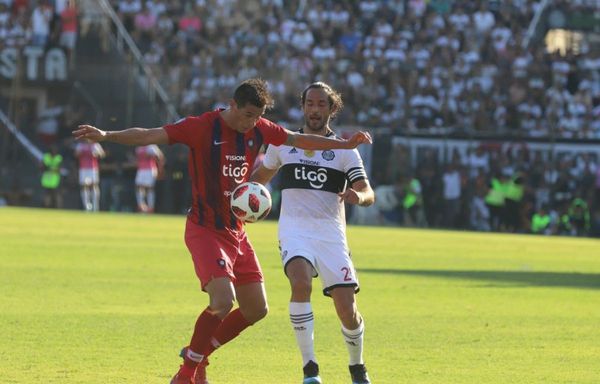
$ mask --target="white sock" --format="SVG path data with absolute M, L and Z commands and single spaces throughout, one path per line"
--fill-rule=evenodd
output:
M 98 211 L 99 210 L 100 190 L 99 186 L 96 185 L 92 187 L 92 199 L 93 209 L 94 211 Z
M 363 348 L 364 326 L 364 321 L 362 319 L 358 328 L 354 330 L 348 330 L 342 324 L 341 330 L 347 346 L 349 354 L 349 365 L 364 364 L 363 357 Z
M 136 199 L 138 207 L 141 208 L 144 206 L 145 202 L 144 203 L 145 197 L 145 191 L 141 188 L 137 188 L 136 193 Z
M 297 343 L 301 352 L 303 361 L 303 366 L 307 364 L 310 360 L 316 362 L 314 351 L 314 319 L 311 304 L 310 302 L 290 302 L 289 306 L 290 320 L 296 336 Z
M 88 187 L 85 186 L 81 188 L 81 197 L 84 210 L 91 210 L 91 206 L 92 206 L 90 199 L 90 195 Z
M 147 194 L 147 204 L 149 209 L 154 210 L 155 202 L 155 194 L 154 189 L 148 189 Z

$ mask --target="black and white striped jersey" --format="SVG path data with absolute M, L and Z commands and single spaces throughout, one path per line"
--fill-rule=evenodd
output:
M 263 162 L 264 167 L 271 169 L 279 169 L 281 179 L 282 195 L 281 211 L 279 222 L 279 237 L 288 236 L 292 234 L 329 241 L 345 241 L 345 214 L 344 207 L 337 194 L 345 190 L 346 186 L 360 180 L 368 179 L 359 152 L 355 149 L 351 150 L 345 149 L 311 151 L 283 145 L 279 146 L 268 146 Z

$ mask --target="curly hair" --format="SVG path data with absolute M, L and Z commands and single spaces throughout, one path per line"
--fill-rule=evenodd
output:
M 320 89 L 324 90 L 327 95 L 330 106 L 330 110 L 332 111 L 331 116 L 332 118 L 336 116 L 343 108 L 343 103 L 342 99 L 341 94 L 336 91 L 329 85 L 323 82 L 315 82 L 308 85 L 303 91 L 301 95 L 301 106 L 304 107 L 307 92 L 311 89 Z
M 273 107 L 274 101 L 268 89 L 267 82 L 259 78 L 251 78 L 241 83 L 236 89 L 234 93 L 233 98 L 237 105 L 241 108 L 248 104 L 261 108 L 266 106 L 268 110 Z

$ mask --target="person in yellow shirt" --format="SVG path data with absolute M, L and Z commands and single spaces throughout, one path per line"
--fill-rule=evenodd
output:
M 42 158 L 41 164 L 43 171 L 41 179 L 41 184 L 44 190 L 43 203 L 44 207 L 49 208 L 62 208 L 62 197 L 60 191 L 60 186 L 61 178 L 60 169 L 63 159 L 56 146 L 52 146 L 49 152 L 45 153 Z

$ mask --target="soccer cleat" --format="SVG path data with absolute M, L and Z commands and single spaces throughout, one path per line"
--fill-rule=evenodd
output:
M 319 375 L 319 369 L 318 364 L 311 360 L 303 367 L 304 378 L 302 384 L 320 384 L 322 383 L 321 379 Z
M 179 370 L 172 379 L 171 378 L 170 384 L 195 384 L 192 378 L 185 377 L 181 375 L 180 374 Z
M 205 358 L 196 368 L 193 380 L 192 379 L 191 384 L 209 384 L 206 378 L 206 368 L 209 364 L 208 360 Z M 185 359 L 186 354 L 188 346 L 182 348 L 179 355 L 183 359 Z M 174 384 L 176 383 L 171 383 Z
M 353 365 L 349 366 L 349 370 L 351 375 L 352 380 L 352 384 L 370 384 L 371 382 L 368 376 L 366 368 L 364 364 L 355 364 L 357 365 Z
M 196 369 L 194 377 L 194 384 L 209 384 L 209 383 L 206 378 L 206 366 L 209 364 L 205 357 L 205 359 L 200 363 L 199 363 Z

